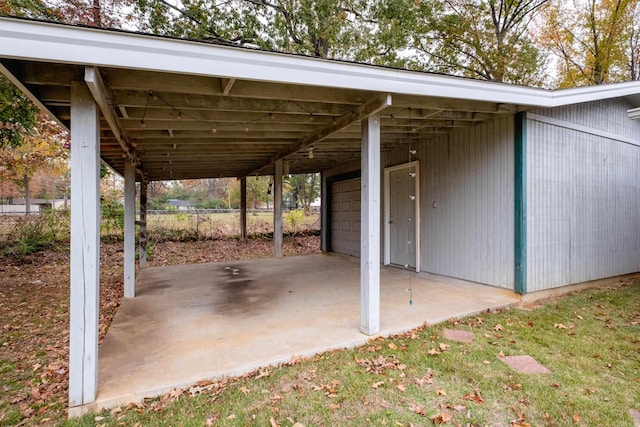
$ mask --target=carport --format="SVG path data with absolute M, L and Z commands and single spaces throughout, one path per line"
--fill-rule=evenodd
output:
M 72 197 L 71 271 L 70 408 L 93 403 L 99 391 L 97 346 L 99 281 L 99 172 L 100 160 L 125 178 L 125 298 L 136 297 L 135 262 L 135 182 L 141 182 L 141 229 L 145 229 L 146 183 L 157 180 L 238 177 L 245 192 L 247 175 L 274 175 L 274 256 L 282 258 L 282 174 L 319 172 L 357 163 L 360 170 L 360 218 L 359 277 L 353 276 L 360 288 L 350 305 L 359 305 L 360 324 L 347 324 L 360 341 L 379 333 L 390 315 L 380 308 L 381 220 L 381 155 L 403 146 L 410 155 L 409 144 L 531 108 L 557 105 L 570 99 L 578 103 L 584 92 L 566 91 L 563 100 L 543 90 L 452 77 L 169 38 L 0 17 L 0 70 L 44 111 L 71 132 Z M 325 210 L 322 223 L 326 250 L 328 224 Z M 140 252 L 140 267 L 145 267 L 144 250 Z M 517 223 L 523 234 L 527 223 Z M 128 299 L 122 308 L 133 305 Z M 147 284 L 143 292 L 153 292 Z
M 201 380 L 241 375 L 257 369 L 334 349 L 347 348 L 366 343 L 371 337 L 358 332 L 359 282 L 359 264 L 356 258 L 337 255 L 314 255 L 166 267 L 150 267 L 140 272 L 137 284 L 137 297 L 124 300 L 100 348 L 98 390 L 95 402 L 72 410 L 71 415 L 123 405 L 168 392 L 173 388 L 187 387 Z M 407 331 L 426 323 L 432 324 L 518 303 L 520 299 L 511 291 L 424 273 L 418 274 L 394 267 L 383 267 L 380 280 L 380 334 L 384 336 Z

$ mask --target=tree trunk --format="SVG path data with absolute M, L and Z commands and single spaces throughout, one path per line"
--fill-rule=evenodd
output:
M 93 0 L 92 15 L 93 13 L 93 23 L 95 27 L 102 27 L 101 16 L 101 9 L 100 0 Z
M 23 178 L 24 182 L 25 199 L 26 209 L 25 207 L 25 212 L 26 214 L 30 214 L 30 205 L 31 201 L 30 198 L 29 179 L 26 173 Z

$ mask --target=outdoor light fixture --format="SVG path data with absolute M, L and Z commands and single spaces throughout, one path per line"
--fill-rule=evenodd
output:
M 308 157 L 309 159 L 313 159 L 314 157 L 314 147 L 310 147 L 306 150 L 308 150 Z
M 217 130 L 215 122 L 212 126 L 211 132 L 215 134 L 216 132 L 217 134 Z
M 274 180 L 273 174 L 270 178 L 268 186 L 267 194 L 269 195 L 273 194 L 272 193 L 273 186 Z

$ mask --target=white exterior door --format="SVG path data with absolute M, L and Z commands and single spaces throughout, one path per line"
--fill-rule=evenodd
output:
M 419 178 L 418 174 L 419 168 L 417 162 L 393 167 L 385 169 L 386 216 L 385 233 L 386 237 L 385 246 L 385 264 L 391 264 L 413 269 L 419 270 Z

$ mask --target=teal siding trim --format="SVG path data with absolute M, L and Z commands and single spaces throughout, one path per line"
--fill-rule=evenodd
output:
M 526 112 L 520 112 L 515 115 L 514 137 L 515 165 L 515 240 L 514 256 L 515 264 L 514 292 L 524 295 L 527 291 L 527 235 L 526 231 L 527 225 L 526 221 L 527 203 L 526 191 L 527 187 L 526 158 L 527 126 Z

